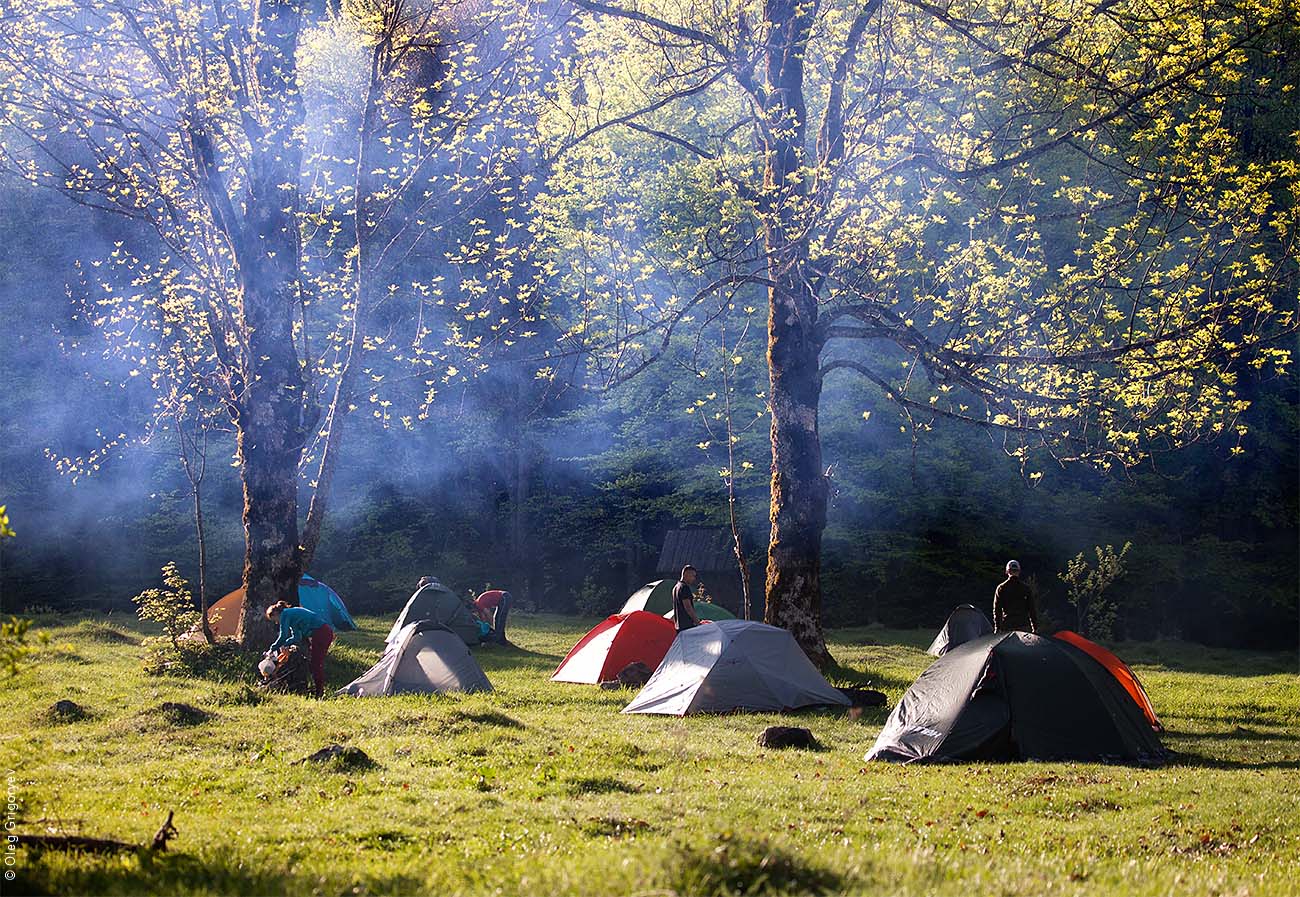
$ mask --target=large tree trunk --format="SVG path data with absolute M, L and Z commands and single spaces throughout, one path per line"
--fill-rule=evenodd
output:
M 823 474 L 818 427 L 820 337 L 817 332 L 817 300 L 808 276 L 809 243 L 801 222 L 808 191 L 805 164 L 806 109 L 803 94 L 803 60 L 816 3 L 793 0 L 768 0 L 764 8 L 772 30 L 767 47 L 766 145 L 765 194 L 769 203 L 765 216 L 765 240 L 770 280 L 768 342 L 772 449 L 771 524 L 767 571 L 765 622 L 788 629 L 813 662 L 822 667 L 831 661 L 822 632 L 820 569 L 822 535 L 826 520 L 827 490 Z
M 297 83 L 295 59 L 301 20 L 299 0 L 260 0 L 256 12 L 257 47 L 256 70 L 266 117 L 252 149 L 239 257 L 243 302 L 243 328 L 248 338 L 240 395 L 236 396 L 238 451 L 243 480 L 246 549 L 243 576 L 246 598 L 239 638 L 244 645 L 267 645 L 274 637 L 274 628 L 265 618 L 266 607 L 278 600 L 295 601 L 300 569 L 298 534 L 298 467 L 307 429 L 315 423 L 308 419 L 304 381 L 293 337 L 293 315 L 298 303 L 298 244 L 296 198 L 301 165 L 303 109 Z

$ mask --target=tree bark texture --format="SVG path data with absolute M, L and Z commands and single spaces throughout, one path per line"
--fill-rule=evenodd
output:
M 817 299 L 808 275 L 809 242 L 801 221 L 809 190 L 804 172 L 807 110 L 805 106 L 803 61 L 816 4 L 794 0 L 768 0 L 764 7 L 771 31 L 766 50 L 766 89 L 765 238 L 769 281 L 768 355 L 772 446 L 770 532 L 767 569 L 765 622 L 789 630 L 812 661 L 821 668 L 830 662 L 821 624 L 820 559 L 828 492 L 823 474 L 818 426 L 820 338 L 817 329 Z
M 294 341 L 293 320 L 298 302 L 298 243 L 296 199 L 301 166 L 303 108 L 297 82 L 295 58 L 301 22 L 301 0 L 260 0 L 256 9 L 257 53 L 255 64 L 264 112 L 264 132 L 254 141 L 245 196 L 241 245 L 236 247 L 243 296 L 242 323 L 247 342 L 239 394 L 235 400 L 243 488 L 246 547 L 243 576 L 246 598 L 239 636 L 244 645 L 268 644 L 274 637 L 274 627 L 265 618 L 266 608 L 277 600 L 295 600 L 301 570 L 298 537 L 298 467 L 309 426 L 304 380 Z

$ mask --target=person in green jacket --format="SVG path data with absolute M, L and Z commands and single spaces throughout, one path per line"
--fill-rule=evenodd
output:
M 310 652 L 310 665 L 317 699 L 323 697 L 325 679 L 324 672 L 324 661 L 334 637 L 334 630 L 320 615 L 301 607 L 291 606 L 281 600 L 267 609 L 266 615 L 268 620 L 279 625 L 279 636 L 269 649 L 273 652 L 288 645 L 308 645 Z

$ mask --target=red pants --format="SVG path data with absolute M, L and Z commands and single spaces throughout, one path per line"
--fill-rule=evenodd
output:
M 323 697 L 325 680 L 324 671 L 325 658 L 334 639 L 334 630 L 328 625 L 323 625 L 313 632 L 309 638 L 310 646 L 310 666 L 314 682 L 316 698 Z

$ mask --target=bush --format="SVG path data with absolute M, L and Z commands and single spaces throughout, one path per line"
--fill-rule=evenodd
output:
M 1126 574 L 1126 558 L 1132 543 L 1126 542 L 1118 554 L 1110 544 L 1103 547 L 1095 545 L 1096 565 L 1089 565 L 1082 552 L 1068 562 L 1066 571 L 1059 576 L 1067 585 L 1069 601 L 1077 608 L 1079 630 L 1086 637 L 1103 640 L 1113 639 L 1117 610 L 1115 603 L 1107 598 L 1107 591 Z
M 574 607 L 579 614 L 593 616 L 605 616 L 613 612 L 613 602 L 608 591 L 600 586 L 590 575 L 584 579 L 581 589 L 574 594 Z
M 179 650 L 179 638 L 194 629 L 201 619 L 194 607 L 194 601 L 187 581 L 180 575 L 178 567 L 174 561 L 168 561 L 162 568 L 164 587 L 146 590 L 132 599 L 137 607 L 139 619 L 160 624 L 174 649 Z
M 145 640 L 144 671 L 150 675 L 170 675 L 234 681 L 252 681 L 256 660 L 232 641 L 220 641 L 212 645 L 197 639 L 186 639 L 174 644 L 164 637 Z
M 33 621 L 10 616 L 9 622 L 0 623 L 0 666 L 11 676 L 16 675 L 27 658 L 37 650 L 36 646 L 29 643 L 27 639 Z M 47 644 L 49 640 L 48 634 L 42 633 L 37 637 L 41 645 Z

